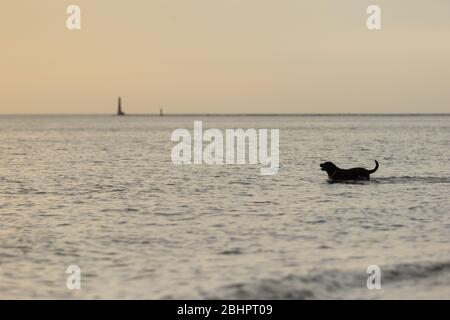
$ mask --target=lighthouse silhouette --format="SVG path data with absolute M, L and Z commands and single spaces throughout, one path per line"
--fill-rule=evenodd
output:
M 124 116 L 125 114 L 122 110 L 121 101 L 121 97 L 118 97 L 118 105 L 117 116 Z

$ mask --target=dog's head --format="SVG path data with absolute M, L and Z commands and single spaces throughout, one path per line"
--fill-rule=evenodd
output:
M 336 171 L 337 168 L 335 164 L 331 162 L 323 162 L 325 163 L 321 163 L 320 166 L 322 171 L 326 171 L 329 175 Z

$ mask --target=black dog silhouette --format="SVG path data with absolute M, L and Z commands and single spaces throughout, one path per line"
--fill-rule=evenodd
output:
M 380 164 L 375 160 L 376 165 L 373 170 L 368 170 L 364 168 L 360 168 L 342 169 L 338 167 L 332 162 L 325 162 L 320 164 L 321 170 L 326 171 L 330 180 L 342 181 L 345 180 L 359 180 L 363 179 L 366 180 L 370 180 L 370 174 L 376 172 Z

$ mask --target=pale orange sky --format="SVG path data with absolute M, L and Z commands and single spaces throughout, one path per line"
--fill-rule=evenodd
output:
M 129 1 L 107 0 L 17 0 L 0 2 L 0 73 L 0 114 L 40 113 L 115 113 L 117 95 L 123 97 L 125 111 L 129 113 L 157 113 L 162 106 L 166 113 L 339 113 L 343 112 L 380 113 L 450 112 L 450 0 L 399 0 L 393 1 L 337 0 L 135 0 Z M 375 3 L 382 8 L 382 31 L 369 31 L 366 27 L 366 7 Z M 80 5 L 82 12 L 82 31 L 66 30 L 66 7 L 71 4 Z

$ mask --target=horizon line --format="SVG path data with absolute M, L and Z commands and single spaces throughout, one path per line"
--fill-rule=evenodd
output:
M 422 113 L 416 112 L 418 113 L 164 113 L 162 116 L 158 113 L 126 113 L 124 117 L 149 116 L 165 117 L 170 116 L 450 116 L 450 112 L 446 113 Z M 0 114 L 0 116 L 118 116 L 113 113 L 18 113 L 16 114 L 10 113 Z

